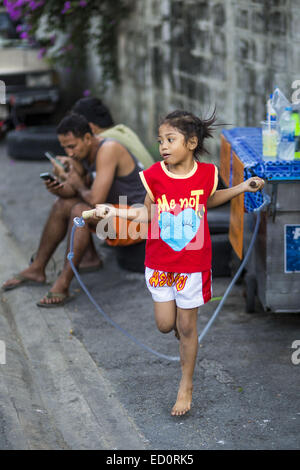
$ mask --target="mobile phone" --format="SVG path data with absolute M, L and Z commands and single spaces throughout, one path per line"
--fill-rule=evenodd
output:
M 56 158 L 54 154 L 48 151 L 43 154 L 51 161 L 53 161 L 59 165 L 64 169 L 65 169 L 64 165 Z
M 56 183 L 59 184 L 59 181 L 51 174 L 47 172 L 40 174 L 40 178 L 46 181 L 54 182 L 58 182 Z

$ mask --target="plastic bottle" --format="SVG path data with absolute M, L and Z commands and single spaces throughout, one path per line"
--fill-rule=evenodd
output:
M 293 112 L 292 114 L 292 118 L 295 122 L 295 157 L 294 155 L 295 160 L 300 160 L 300 114 L 296 112 Z
M 281 115 L 284 111 L 287 106 L 291 106 L 291 104 L 283 94 L 278 87 L 275 87 L 272 97 L 271 102 L 272 107 L 275 111 L 277 114 L 277 120 L 279 120 Z
M 275 110 L 272 105 L 273 96 L 271 93 L 270 96 L 267 102 L 267 122 L 270 118 L 271 122 L 276 122 L 277 120 L 277 114 Z
M 286 107 L 283 113 L 281 114 L 279 122 L 279 135 L 278 156 L 279 160 L 294 160 L 295 148 L 295 135 L 294 137 L 295 129 L 295 122 L 292 118 L 292 107 Z

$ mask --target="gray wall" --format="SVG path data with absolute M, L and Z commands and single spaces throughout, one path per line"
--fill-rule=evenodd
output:
M 133 127 L 150 148 L 154 148 L 158 118 L 176 108 L 184 108 L 204 117 L 216 105 L 220 122 L 230 123 L 234 126 L 258 126 L 265 115 L 265 104 L 269 94 L 277 84 L 289 99 L 293 91 L 291 85 L 293 81 L 300 78 L 300 0 L 267 0 L 263 1 L 245 0 L 136 0 L 134 13 L 124 24 L 119 40 L 119 61 L 121 73 L 121 86 L 117 89 L 112 87 L 105 100 L 112 107 L 115 118 Z M 210 146 L 213 160 L 218 160 L 219 130 Z

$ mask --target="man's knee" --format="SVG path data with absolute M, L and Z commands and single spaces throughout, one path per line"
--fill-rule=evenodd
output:
M 92 209 L 91 208 L 90 206 L 84 203 L 79 202 L 79 203 L 76 204 L 72 206 L 71 213 L 71 217 L 81 217 L 83 211 L 88 210 Z
M 76 200 L 72 199 L 66 199 L 58 197 L 55 201 L 53 205 L 53 209 L 55 212 L 59 212 L 64 214 L 66 215 L 70 214 L 73 207 L 76 203 Z

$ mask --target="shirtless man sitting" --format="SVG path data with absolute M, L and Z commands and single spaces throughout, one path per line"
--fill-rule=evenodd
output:
M 99 203 L 105 203 L 118 204 L 120 195 L 126 195 L 128 199 L 128 205 L 139 203 L 143 204 L 145 192 L 139 177 L 140 168 L 137 159 L 122 145 L 117 141 L 94 136 L 87 120 L 82 116 L 73 113 L 65 117 L 57 128 L 58 138 L 68 157 L 69 171 L 64 175 L 64 181 L 58 185 L 54 182 L 45 182 L 47 190 L 57 197 L 53 205 L 43 230 L 36 256 L 32 264 L 18 275 L 4 283 L 3 290 L 11 290 L 28 282 L 40 284 L 46 281 L 45 271 L 47 264 L 57 247 L 71 228 L 74 217 L 81 216 L 82 212 L 89 209 Z M 69 288 L 73 276 L 73 272 L 66 258 L 63 269 L 49 292 L 36 304 L 41 307 L 54 307 L 63 305 L 70 299 Z M 90 246 L 91 230 L 95 230 L 97 221 L 90 219 L 83 228 L 77 230 L 74 242 L 74 253 L 73 264 L 78 267 L 86 252 L 85 262 L 97 264 L 101 262 L 94 248 Z M 90 250 L 86 251 L 89 246 Z

